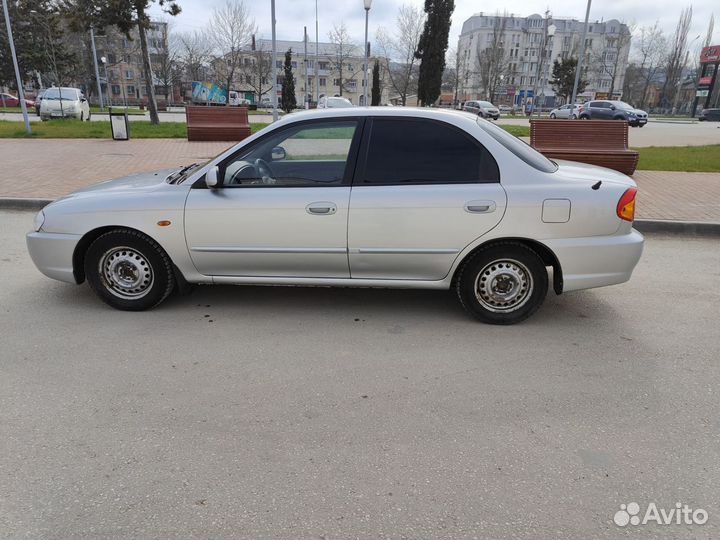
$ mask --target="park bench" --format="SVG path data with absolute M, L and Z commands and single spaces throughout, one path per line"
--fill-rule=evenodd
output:
M 244 107 L 210 106 L 186 106 L 187 134 L 189 141 L 240 141 L 249 136 L 251 132 L 248 116 L 248 109 Z
M 531 146 L 549 158 L 571 160 L 610 168 L 629 175 L 633 174 L 637 166 L 639 158 L 638 152 L 628 148 L 628 122 L 618 120 L 544 120 L 531 120 Z

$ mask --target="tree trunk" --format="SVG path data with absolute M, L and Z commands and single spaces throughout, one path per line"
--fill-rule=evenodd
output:
M 150 120 L 151 124 L 159 125 L 159 118 L 158 114 L 155 94 L 153 77 L 150 60 L 146 31 L 144 24 L 146 17 L 143 9 L 138 9 L 138 26 L 141 49 L 142 53 L 143 69 L 145 77 L 145 82 L 148 99 L 148 109 L 150 113 Z

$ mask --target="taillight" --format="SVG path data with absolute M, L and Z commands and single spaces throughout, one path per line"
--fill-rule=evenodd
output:
M 637 188 L 632 187 L 627 189 L 619 200 L 617 207 L 617 215 L 620 219 L 633 222 L 635 214 L 635 202 L 636 200 Z

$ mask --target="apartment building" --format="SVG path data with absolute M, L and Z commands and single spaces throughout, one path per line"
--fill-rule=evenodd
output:
M 499 104 L 512 104 L 519 105 L 533 102 L 542 107 L 551 107 L 566 101 L 556 95 L 551 85 L 553 61 L 580 55 L 584 22 L 576 19 L 534 14 L 527 17 L 478 13 L 464 22 L 458 43 L 459 100 L 474 99 L 489 99 Z M 630 50 L 630 31 L 626 25 L 615 19 L 589 22 L 586 40 L 586 54 L 581 78 L 589 82 L 578 100 L 599 99 L 620 99 Z
M 345 45 L 342 50 L 335 43 L 319 42 L 317 56 L 315 43 L 307 41 L 307 62 L 306 62 L 304 41 L 276 40 L 277 91 L 279 100 L 283 76 L 284 59 L 287 49 L 292 51 L 292 69 L 295 80 L 296 100 L 300 108 L 308 95 L 314 103 L 316 96 L 343 96 L 356 105 L 363 105 L 364 83 L 363 71 L 364 59 L 362 47 Z M 261 97 L 270 96 L 272 42 L 267 39 L 256 39 L 253 48 L 243 53 L 240 65 L 234 78 L 233 88 L 252 101 L 257 102 Z M 388 91 L 384 82 L 384 75 L 381 61 L 381 103 L 386 104 L 388 100 Z M 376 58 L 372 57 L 367 61 L 371 71 Z M 368 84 L 372 85 L 372 73 L 368 78 Z M 370 98 L 370 89 L 368 89 L 368 102 Z
M 142 56 L 138 31 L 136 27 L 130 32 L 130 39 L 114 28 L 108 27 L 101 34 L 96 36 L 97 57 L 106 61 L 99 64 L 102 91 L 105 102 L 116 106 L 147 104 L 148 99 L 142 63 Z M 165 22 L 153 21 L 147 33 L 148 44 L 157 102 L 162 106 L 166 101 L 175 102 L 181 100 L 176 88 L 178 77 L 173 64 L 168 57 L 168 28 Z

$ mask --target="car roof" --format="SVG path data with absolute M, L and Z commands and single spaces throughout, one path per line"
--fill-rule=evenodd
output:
M 478 120 L 475 114 L 452 109 L 446 109 L 422 107 L 349 107 L 344 108 L 314 109 L 298 111 L 284 116 L 281 121 L 285 123 L 331 117 L 357 117 L 378 116 L 437 119 L 452 122 L 462 119 L 470 119 L 474 122 Z

